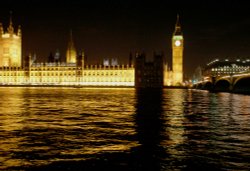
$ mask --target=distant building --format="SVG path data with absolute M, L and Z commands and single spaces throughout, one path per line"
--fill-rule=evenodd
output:
M 21 28 L 19 25 L 17 33 L 14 32 L 14 29 L 12 21 L 12 17 L 10 17 L 9 28 L 8 26 L 6 33 L 1 23 L 0 24 L 0 67 L 3 66 L 12 66 L 19 67 L 22 65 L 21 56 L 21 45 L 22 39 Z
M 250 59 L 236 59 L 232 60 L 226 59 L 215 59 L 209 63 L 203 68 L 203 72 L 202 75 L 205 76 L 211 76 L 215 77 L 227 75 L 232 75 L 234 74 L 246 72 L 250 70 Z

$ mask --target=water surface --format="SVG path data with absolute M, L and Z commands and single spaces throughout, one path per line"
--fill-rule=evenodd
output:
M 250 96 L 225 93 L 209 93 L 204 91 L 173 89 L 136 91 L 134 88 L 112 89 L 62 88 L 0 88 L 0 170 L 107 170 L 203 170 L 250 170 Z

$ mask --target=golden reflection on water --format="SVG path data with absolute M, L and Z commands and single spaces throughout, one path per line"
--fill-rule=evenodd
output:
M 214 155 L 221 159 L 219 163 L 234 164 L 231 170 L 240 170 L 235 165 L 247 165 L 248 161 L 244 163 L 244 157 L 250 154 L 249 147 L 250 109 L 249 104 L 250 96 L 222 93 L 209 93 L 205 91 L 166 89 L 160 91 L 150 91 L 148 95 L 138 93 L 135 89 L 108 89 L 62 88 L 0 88 L 0 170 L 10 170 L 14 166 L 23 168 L 30 166 L 47 165 L 56 161 L 74 161 L 87 160 L 91 158 L 101 158 L 102 154 L 125 153 L 141 159 L 139 165 L 155 163 L 155 165 L 164 165 L 165 170 L 180 170 L 181 165 L 188 165 L 187 160 L 196 161 L 198 157 L 204 164 L 208 160 L 214 162 Z M 231 157 L 230 154 L 236 154 L 238 163 L 235 164 L 235 157 Z
M 83 155 L 95 154 L 99 153 L 117 151 L 127 151 L 133 147 L 138 146 L 137 142 L 133 140 L 129 140 L 130 137 L 136 134 L 133 121 L 135 110 L 135 96 L 134 89 L 85 89 L 63 88 L 0 88 L 1 101 L 0 108 L 1 113 L 0 118 L 1 129 L 0 132 L 1 136 L 0 141 L 0 160 L 3 165 L 0 169 L 5 169 L 9 167 L 25 165 L 38 165 L 54 161 L 63 160 L 64 158 L 83 159 Z M 47 160 L 38 159 L 41 157 Z
M 183 122 L 185 122 L 184 113 L 183 100 L 185 95 L 182 90 L 178 90 L 174 93 L 168 92 L 170 91 L 165 90 L 164 93 L 164 102 L 163 107 L 165 124 L 168 125 L 165 129 L 165 133 L 169 138 L 163 141 L 162 144 L 167 152 L 172 155 L 175 155 L 183 153 L 183 151 L 179 151 L 176 147 L 181 144 L 185 141 L 184 131 L 184 127 Z

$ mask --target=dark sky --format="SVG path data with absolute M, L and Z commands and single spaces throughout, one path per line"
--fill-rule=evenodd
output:
M 100 63 L 103 58 L 118 58 L 120 64 L 128 62 L 129 53 L 138 51 L 146 53 L 148 58 L 152 57 L 153 51 L 163 51 L 167 62 L 171 63 L 171 39 L 174 29 L 177 13 L 179 13 L 184 37 L 184 67 L 185 75 L 191 75 L 197 66 L 202 65 L 217 57 L 221 58 L 250 57 L 250 7 L 244 2 L 230 0 L 217 2 L 212 0 L 208 1 L 175 1 L 159 1 L 155 0 L 150 2 L 131 0 L 72 0 L 67 1 L 39 0 L 26 0 L 18 1 L 14 0 L 1 2 L 0 8 L 0 20 L 6 28 L 9 20 L 9 10 L 13 11 L 14 26 L 21 25 L 23 33 L 23 56 L 30 52 L 37 54 L 39 60 L 46 59 L 51 51 L 54 53 L 58 48 L 64 60 L 70 30 L 72 28 L 75 45 L 78 50 L 83 49 L 88 58 L 89 63 Z

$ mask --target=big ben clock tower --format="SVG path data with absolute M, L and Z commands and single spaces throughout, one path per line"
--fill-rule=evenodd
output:
M 177 19 L 175 27 L 175 30 L 172 39 L 172 58 L 173 76 L 173 85 L 181 85 L 183 82 L 183 57 L 184 41 L 179 20 L 179 15 L 177 15 Z

